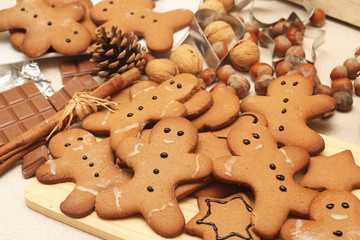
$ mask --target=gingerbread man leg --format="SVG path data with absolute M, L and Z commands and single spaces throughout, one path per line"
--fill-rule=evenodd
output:
M 78 186 L 71 192 L 65 200 L 61 203 L 60 208 L 62 212 L 71 217 L 78 218 L 84 217 L 88 215 L 92 212 L 93 212 L 95 204 L 95 199 L 97 192 L 85 189 L 86 188 L 80 188 L 80 186 Z

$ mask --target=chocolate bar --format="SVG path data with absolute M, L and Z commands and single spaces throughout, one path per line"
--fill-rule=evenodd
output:
M 25 179 L 27 179 L 33 176 L 38 168 L 43 164 L 49 159 L 49 156 L 47 148 L 44 144 L 31 152 L 27 154 L 23 157 L 22 169 L 22 173 Z
M 64 85 L 68 83 L 73 77 L 77 76 L 81 76 L 87 74 L 95 74 L 96 72 L 95 70 L 96 64 L 89 61 L 89 57 L 75 60 L 70 60 L 62 61 L 60 64 L 60 71 L 62 76 L 62 80 Z
M 78 76 L 74 77 L 62 88 L 53 95 L 48 98 L 48 100 L 55 109 L 57 111 L 61 110 L 73 96 L 75 92 L 84 92 L 91 91 L 97 88 L 99 85 L 93 78 L 91 75 L 87 74 L 86 75 Z

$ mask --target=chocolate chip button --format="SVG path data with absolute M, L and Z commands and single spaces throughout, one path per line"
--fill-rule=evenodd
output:
M 89 166 L 92 167 L 94 166 L 94 163 L 90 163 Z
M 251 142 L 247 139 L 243 139 L 243 143 L 246 145 L 249 145 L 250 143 Z
M 270 169 L 275 170 L 276 169 L 276 165 L 272 163 L 269 165 Z
M 276 175 L 276 178 L 280 181 L 286 180 L 284 179 L 286 178 L 282 175 Z
M 72 145 L 69 143 L 67 143 L 63 146 L 68 147 Z
M 127 117 L 132 117 L 133 115 L 133 113 L 129 113 L 128 112 Z
M 95 173 L 94 175 L 95 177 L 99 177 L 99 173 Z
M 160 154 L 161 158 L 167 158 L 168 156 L 169 155 L 165 152 L 163 152 Z
M 280 125 L 282 126 L 279 126 L 279 131 L 284 131 L 284 126 Z
M 155 100 L 157 99 L 157 96 L 153 96 L 152 99 Z
M 66 40 L 67 43 L 70 43 L 71 41 L 68 37 Z
M 288 110 L 284 108 L 282 111 L 282 114 L 285 114 L 287 111 Z
M 285 192 L 287 191 L 287 188 L 284 186 L 282 185 L 279 187 L 280 191 Z
M 147 189 L 149 192 L 153 192 L 155 190 L 150 186 L 148 186 Z
M 338 230 L 332 233 L 335 234 L 333 235 L 340 237 L 343 235 L 342 231 Z
M 288 98 L 284 98 L 283 101 L 285 103 L 286 103 L 290 100 Z
M 82 141 L 83 139 L 84 138 L 80 137 L 76 139 L 79 141 Z
M 155 174 L 159 174 L 159 169 L 154 169 L 153 172 Z
M 85 154 L 82 158 L 83 160 L 87 160 L 88 158 Z
M 143 110 L 143 106 L 139 106 L 138 109 L 138 110 L 142 111 L 140 110 Z

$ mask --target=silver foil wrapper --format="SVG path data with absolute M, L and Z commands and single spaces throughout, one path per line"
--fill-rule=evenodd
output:
M 41 72 L 39 67 L 37 63 L 33 61 L 29 61 L 31 62 L 26 62 L 22 63 L 7 65 L 0 65 L 0 92 L 2 92 L 12 88 L 23 84 L 29 81 L 33 81 L 39 90 L 44 96 L 48 97 L 54 94 L 54 90 L 53 90 L 51 85 L 51 81 L 46 78 Z

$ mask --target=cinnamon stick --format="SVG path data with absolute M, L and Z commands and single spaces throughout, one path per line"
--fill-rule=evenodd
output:
M 0 166 L 0 176 L 9 168 L 19 160 L 22 156 L 16 160 L 16 156 L 21 156 L 17 154 L 17 153 L 25 149 L 37 141 L 43 138 L 48 135 L 57 124 L 64 110 L 61 110 L 21 135 L 15 138 L 8 143 L 0 147 L 0 162 L 3 162 Z M 120 75 L 116 75 L 94 90 L 90 95 L 96 97 L 100 98 L 104 98 L 115 93 L 129 85 L 136 80 L 140 79 L 140 73 L 137 68 L 133 68 L 125 72 Z M 9 163 L 5 162 L 9 161 Z

